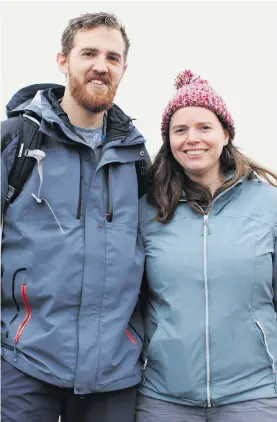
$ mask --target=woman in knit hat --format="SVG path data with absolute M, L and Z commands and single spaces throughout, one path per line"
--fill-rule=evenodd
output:
M 177 92 L 165 109 L 162 119 L 162 145 L 150 171 L 148 195 L 140 200 L 140 229 L 146 252 L 146 279 L 148 286 L 147 302 L 144 310 L 145 338 L 143 376 L 137 408 L 137 422 L 277 422 L 277 237 L 277 176 L 245 156 L 233 144 L 235 133 L 234 122 L 223 100 L 207 82 L 189 71 L 185 71 L 178 76 L 176 82 Z

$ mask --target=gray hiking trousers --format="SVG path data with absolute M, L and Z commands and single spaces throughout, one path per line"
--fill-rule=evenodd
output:
M 199 407 L 181 405 L 151 398 L 139 394 L 137 399 L 136 422 L 277 422 L 277 398 L 263 399 L 248 401 L 211 408 L 206 409 Z

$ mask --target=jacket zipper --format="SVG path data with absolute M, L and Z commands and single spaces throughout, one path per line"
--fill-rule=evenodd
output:
M 210 359 L 210 351 L 209 328 L 209 294 L 208 287 L 207 264 L 207 229 L 210 234 L 208 225 L 208 221 L 209 215 L 204 213 L 203 219 L 204 227 L 203 226 L 204 248 L 204 275 L 205 297 L 205 334 L 206 356 L 206 360 L 207 382 L 206 386 L 207 396 L 207 403 L 208 407 L 211 407 L 211 391 L 210 384 L 211 380 Z
M 212 406 L 211 393 L 211 379 L 210 356 L 210 349 L 209 326 L 209 292 L 208 285 L 207 262 L 207 232 L 211 235 L 211 231 L 208 223 L 209 221 L 209 214 L 211 209 L 213 205 L 219 198 L 239 184 L 242 181 L 240 180 L 231 186 L 216 197 L 211 203 L 206 213 L 198 204 L 196 204 L 203 214 L 203 233 L 202 231 L 203 238 L 203 242 L 204 250 L 203 248 L 204 256 L 204 276 L 205 298 L 205 336 L 206 358 L 206 364 L 207 380 L 206 384 L 207 402 L 207 406 L 210 407 Z
M 15 321 L 19 314 L 20 308 L 18 303 L 17 302 L 15 295 L 15 283 L 16 277 L 19 272 L 26 271 L 26 268 L 19 268 L 21 269 L 17 269 L 14 274 L 12 280 L 12 299 L 17 309 L 17 311 L 16 313 L 11 320 L 9 324 L 9 328 L 7 330 L 6 334 L 6 338 L 10 337 L 9 336 L 9 331 L 11 324 Z
M 79 188 L 79 192 L 78 205 L 76 219 L 79 220 L 80 220 L 81 215 L 82 199 L 83 194 L 82 190 L 83 184 L 83 170 L 82 166 L 81 155 L 79 151 L 79 155 L 80 171 L 80 175 Z
M 141 336 L 131 323 L 129 321 L 129 325 L 136 334 L 143 344 L 143 338 Z
M 263 328 L 259 322 L 260 321 L 256 321 L 256 324 L 259 328 L 262 333 L 263 337 L 264 344 L 266 349 L 266 351 L 270 359 L 271 363 L 271 367 L 274 374 L 277 374 L 277 370 L 275 366 L 275 362 L 274 358 L 269 349 L 269 348 L 265 332 Z
M 146 347 L 146 342 L 143 342 L 143 349 L 145 352 L 145 358 L 143 359 L 142 374 L 142 380 L 144 386 L 146 381 L 145 378 L 145 371 L 147 367 L 148 363 L 148 352 L 150 344 L 154 337 L 157 333 L 160 328 L 161 328 L 161 324 L 159 322 L 157 325 L 157 328 L 153 336 L 150 340 Z
M 20 324 L 18 328 L 15 336 L 13 342 L 14 340 L 15 345 L 17 344 L 24 329 L 30 319 L 32 314 L 32 310 L 29 304 L 26 292 L 26 288 L 27 288 L 26 284 L 22 284 L 21 287 L 21 295 L 26 308 L 26 313 L 24 319 Z
M 125 331 L 125 332 L 130 341 L 134 344 L 137 344 L 137 342 L 131 334 L 127 328 Z
M 107 207 L 105 216 L 105 220 L 109 222 L 111 222 L 113 217 L 113 206 L 112 189 L 113 187 L 111 173 L 110 169 L 111 165 L 109 164 L 104 168 L 105 180 L 105 181 L 107 189 Z

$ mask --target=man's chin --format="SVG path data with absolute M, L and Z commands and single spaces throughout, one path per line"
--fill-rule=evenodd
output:
M 100 105 L 91 104 L 85 103 L 87 104 L 83 104 L 83 107 L 88 111 L 95 114 L 100 113 L 110 108 L 111 108 L 112 104 L 98 104 Z
M 74 100 L 82 107 L 86 110 L 95 113 L 100 113 L 108 109 L 112 106 L 116 91 L 114 92 L 108 89 L 107 92 L 103 92 L 101 87 L 101 91 L 97 88 L 89 89 L 87 85 L 84 90 L 75 89 L 70 92 Z
M 113 104 L 114 96 L 108 95 L 101 95 L 94 93 L 96 94 L 88 95 L 87 98 L 84 98 L 83 104 L 86 109 L 91 111 L 95 113 L 98 113 L 110 108 L 111 108 L 112 104 Z

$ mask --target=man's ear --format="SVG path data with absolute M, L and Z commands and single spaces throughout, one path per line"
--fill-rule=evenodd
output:
M 57 55 L 56 59 L 59 69 L 63 74 L 67 75 L 68 71 L 68 57 L 63 54 L 64 53 L 59 52 Z
M 123 67 L 123 69 L 122 74 L 120 79 L 121 81 L 125 73 L 128 66 L 126 62 Z

